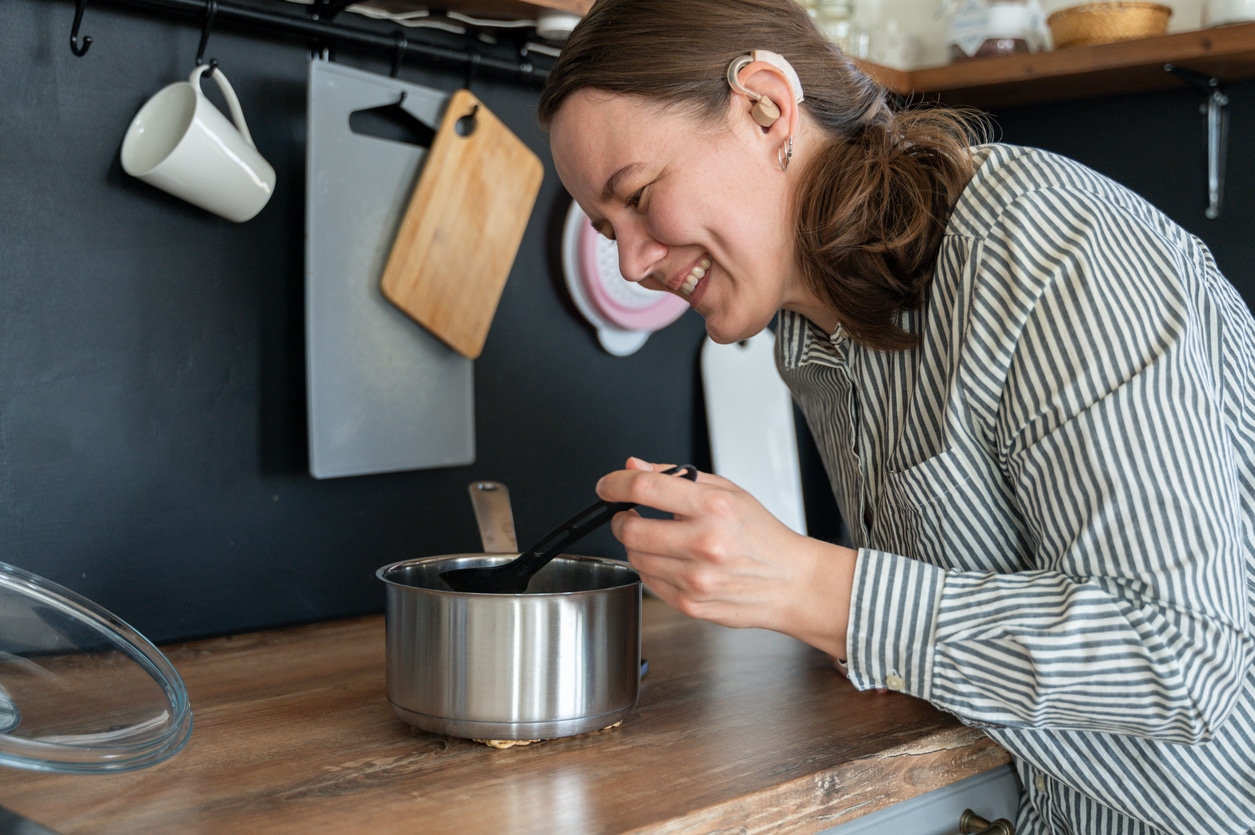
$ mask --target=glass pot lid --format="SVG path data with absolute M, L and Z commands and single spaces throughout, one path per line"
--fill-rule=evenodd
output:
M 0 765 L 34 770 L 73 773 L 132 770 L 162 762 L 184 747 L 192 729 L 192 716 L 184 683 L 170 662 L 152 643 L 116 616 L 67 588 L 0 561 Z

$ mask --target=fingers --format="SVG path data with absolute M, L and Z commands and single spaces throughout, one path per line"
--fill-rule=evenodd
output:
M 691 545 L 691 529 L 683 520 L 650 518 L 643 516 L 633 509 L 617 514 L 611 522 L 611 532 L 625 547 L 629 561 L 645 576 L 674 578 L 691 559 L 687 558 Z
M 681 613 L 733 627 L 758 626 L 789 634 L 830 653 L 845 651 L 845 630 L 857 551 L 803 536 L 778 520 L 752 495 L 725 478 L 701 472 L 695 483 L 659 471 L 668 467 L 631 457 L 624 468 L 607 474 L 597 483 L 596 492 L 605 501 L 631 503 L 658 513 L 629 510 L 615 514 L 610 529 L 626 549 L 628 560 L 658 596 Z
M 671 465 L 650 463 L 634 457 L 628 459 L 625 469 L 606 474 L 596 485 L 596 493 L 602 499 L 611 502 L 629 502 L 673 514 L 694 512 L 691 504 L 693 496 L 689 479 L 663 474 L 665 470 L 672 469 Z M 707 481 L 707 475 L 699 472 L 696 481 Z

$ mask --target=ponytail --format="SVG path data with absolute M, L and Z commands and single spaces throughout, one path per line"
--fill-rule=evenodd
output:
M 836 312 L 843 328 L 860 343 L 882 350 L 903 350 L 917 344 L 918 336 L 901 329 L 898 313 L 922 307 L 933 272 L 943 232 L 955 202 L 974 172 L 969 144 L 979 135 L 979 121 L 967 113 L 943 109 L 893 110 L 883 102 L 853 130 L 832 136 L 823 148 L 817 149 L 803 177 L 797 204 L 797 241 L 800 266 L 813 292 Z

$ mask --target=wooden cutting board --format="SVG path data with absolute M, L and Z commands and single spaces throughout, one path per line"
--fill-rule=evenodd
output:
M 400 312 L 381 292 L 380 282 L 393 237 L 400 224 L 450 98 L 450 91 L 431 88 L 320 59 L 309 62 L 307 120 L 305 255 L 305 344 L 309 469 L 314 478 L 334 478 L 388 472 L 462 466 L 476 461 L 474 363 Z M 432 135 L 426 147 L 407 141 L 392 141 L 354 128 L 354 114 L 386 108 L 407 112 L 405 126 L 428 125 Z
M 382 291 L 389 300 L 463 356 L 479 357 L 544 176 L 540 158 L 518 139 L 468 89 L 453 93 L 399 228 L 382 277 Z

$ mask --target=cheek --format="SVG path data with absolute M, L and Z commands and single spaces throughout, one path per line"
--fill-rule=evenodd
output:
M 660 239 L 682 245 L 707 241 L 713 236 L 717 241 L 741 236 L 753 191 L 749 186 L 750 177 L 744 175 L 744 161 L 730 155 L 718 147 L 711 147 L 708 153 L 698 158 L 688 160 L 682 172 L 660 185 L 649 206 L 648 216 Z
M 672 246 L 699 246 L 716 249 L 715 254 L 727 257 L 730 249 L 741 249 L 749 230 L 746 222 L 748 214 L 737 196 L 722 190 L 716 192 L 672 188 L 665 196 L 660 194 L 651 204 L 647 213 L 650 230 L 656 239 Z
M 697 233 L 698 225 L 694 223 L 695 213 L 692 208 L 685 208 L 683 204 L 677 201 L 671 201 L 665 206 L 660 205 L 651 209 L 648 216 L 647 229 L 650 237 L 671 247 L 682 247 L 691 245 L 700 239 Z

